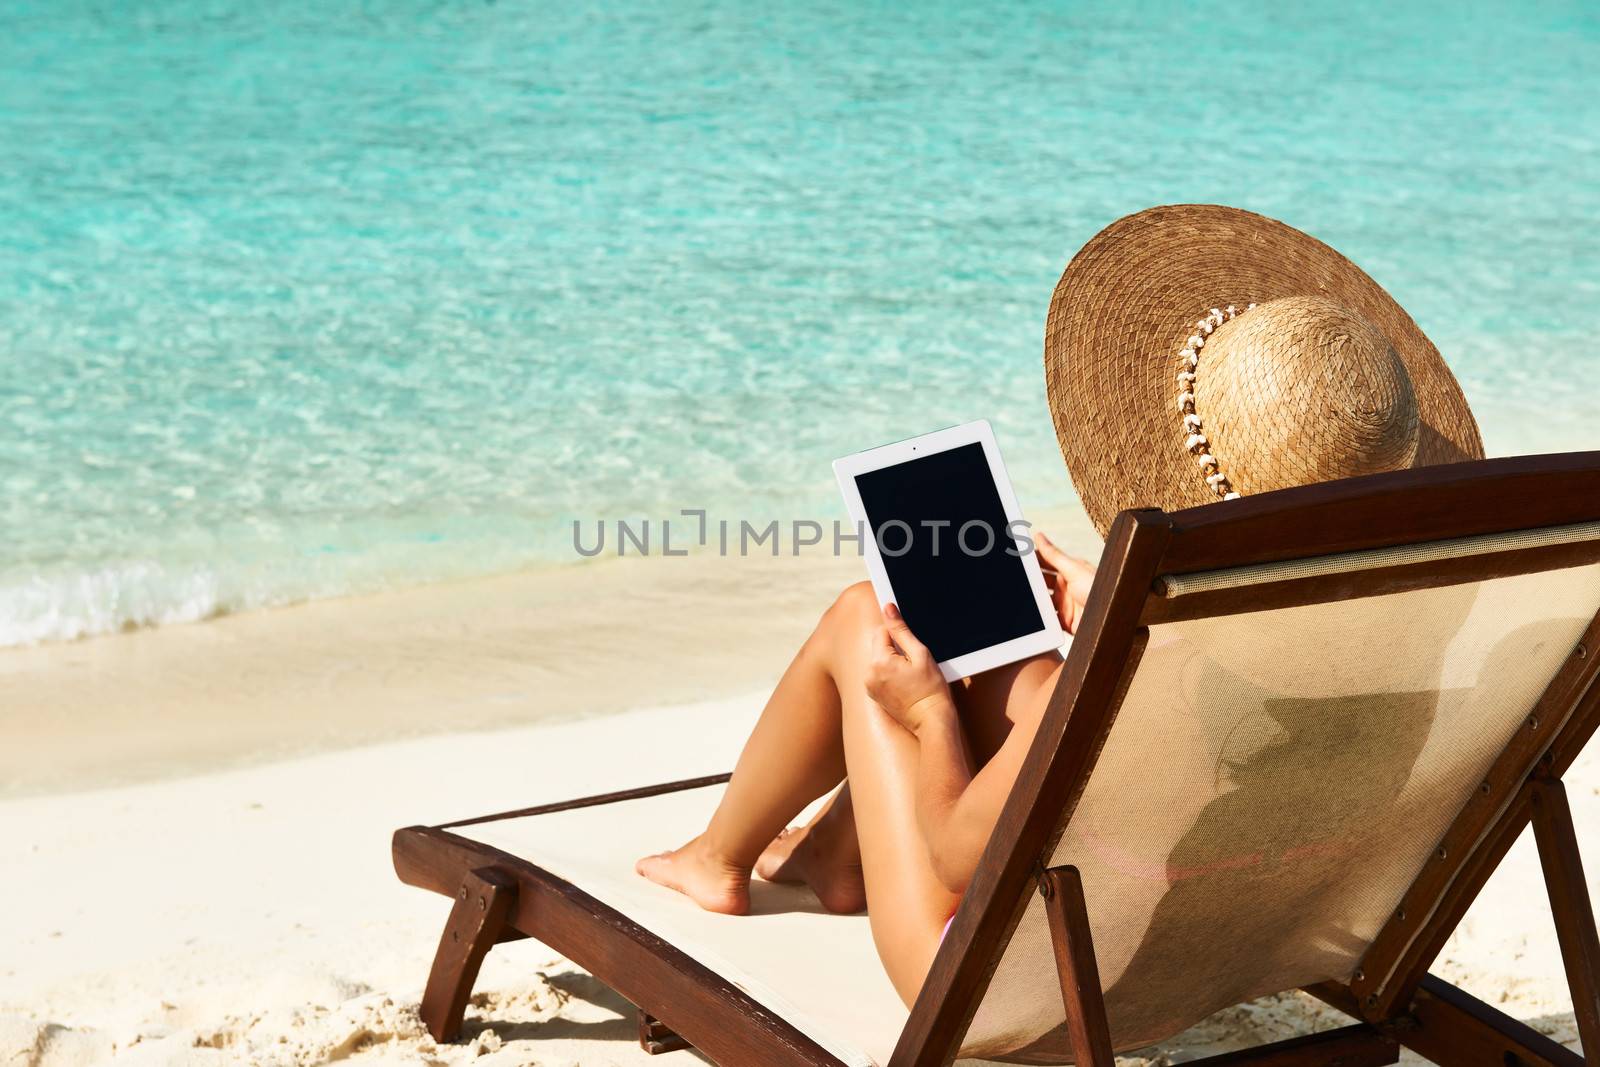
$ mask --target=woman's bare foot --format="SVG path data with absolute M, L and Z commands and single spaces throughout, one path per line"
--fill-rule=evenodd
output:
M 780 832 L 759 858 L 755 866 L 755 873 L 766 881 L 809 885 L 827 911 L 841 914 L 855 913 L 864 910 L 867 900 L 860 857 L 853 849 L 829 848 L 824 833 L 818 833 L 819 821 L 805 827 L 793 827 Z
M 715 856 L 702 835 L 697 837 L 678 849 L 645 857 L 636 863 L 636 873 L 656 883 L 685 894 L 706 910 L 731 915 L 744 915 L 749 911 L 749 889 L 750 871 L 729 863 Z

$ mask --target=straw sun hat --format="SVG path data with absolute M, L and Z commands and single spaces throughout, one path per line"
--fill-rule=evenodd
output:
M 1136 507 L 1182 508 L 1297 485 L 1403 468 L 1483 458 L 1480 434 L 1459 386 L 1438 352 L 1404 310 L 1372 279 L 1333 249 L 1283 223 L 1241 210 L 1209 204 L 1156 207 L 1118 220 L 1090 240 L 1068 265 L 1052 297 L 1046 328 L 1045 363 L 1048 397 L 1062 453 L 1087 512 L 1103 536 L 1119 510 Z

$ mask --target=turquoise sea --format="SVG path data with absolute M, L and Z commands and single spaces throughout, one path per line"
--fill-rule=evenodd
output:
M 0 645 L 60 639 L 315 597 L 572 559 L 570 522 L 701 508 L 752 519 L 839 515 L 828 461 L 849 451 L 973 417 L 993 420 L 1025 504 L 1038 510 L 1072 500 L 1043 403 L 1042 320 L 1053 283 L 1073 250 L 1113 217 L 1160 202 L 1216 200 L 1272 214 L 1332 242 L 1390 288 L 1453 362 L 1495 454 L 1600 445 L 1592 410 L 1600 369 L 1600 9 L 1592 4 L 1193 3 L 659 4 L 111 2 L 0 2 Z

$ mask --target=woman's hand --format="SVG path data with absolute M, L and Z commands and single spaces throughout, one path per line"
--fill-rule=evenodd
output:
M 1046 581 L 1063 628 L 1070 634 L 1076 633 L 1095 574 L 1095 567 L 1086 561 L 1066 554 L 1060 549 L 1041 531 L 1035 531 L 1032 536 L 1042 564 Z
M 893 602 L 883 607 L 884 627 L 878 633 L 866 677 L 868 695 L 893 718 L 912 733 L 917 734 L 931 721 L 953 714 L 954 708 L 948 686 L 930 652 L 913 634 Z

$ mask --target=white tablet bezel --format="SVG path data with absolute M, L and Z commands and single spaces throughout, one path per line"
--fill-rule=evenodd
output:
M 880 606 L 896 599 L 854 478 L 858 475 L 970 444 L 980 443 L 1006 516 L 1007 529 L 997 536 L 1007 536 L 1023 516 L 988 420 L 977 420 L 839 458 L 832 465 L 853 526 L 863 534 L 862 544 L 870 579 Z M 953 681 L 1062 647 L 1066 639 L 1044 581 L 1036 553 L 1029 540 L 1013 537 L 1044 625 L 1037 631 L 938 663 L 945 680 Z

